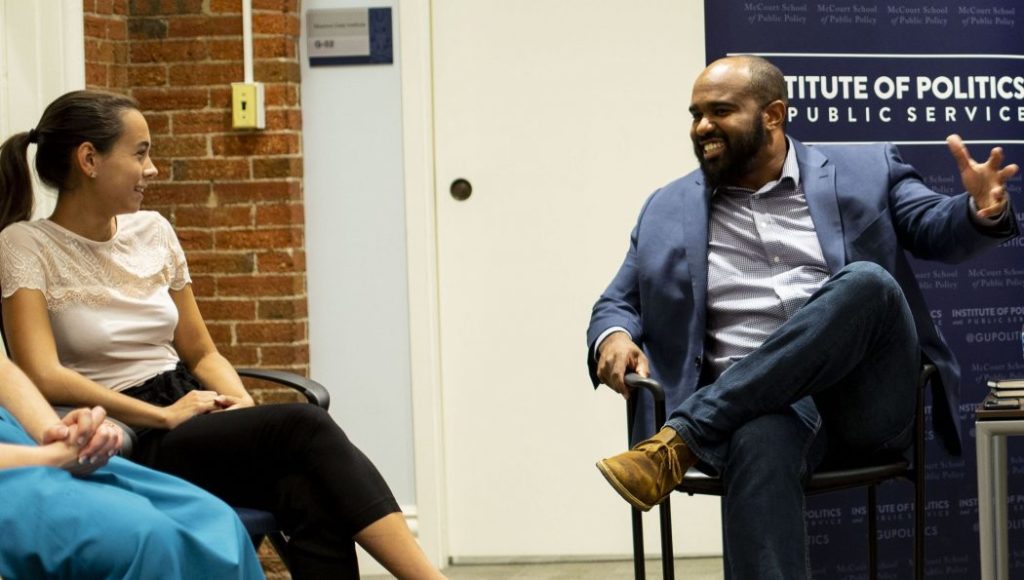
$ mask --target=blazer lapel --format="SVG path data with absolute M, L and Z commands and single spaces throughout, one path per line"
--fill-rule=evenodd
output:
M 704 184 L 702 176 L 698 172 L 694 186 L 686 189 L 688 198 L 684 200 L 685 210 L 683 214 L 684 232 L 684 243 L 692 284 L 692 289 L 698 318 L 699 328 L 703 328 L 704 307 L 707 294 L 707 264 L 708 242 L 709 195 Z
M 835 166 L 829 162 L 826 157 L 816 150 L 808 148 L 794 139 L 803 188 L 810 212 L 826 263 L 832 274 L 836 273 L 846 264 L 845 247 L 836 186 Z

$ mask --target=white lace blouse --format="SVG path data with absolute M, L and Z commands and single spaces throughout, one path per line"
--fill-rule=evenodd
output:
M 111 240 L 99 243 L 80 236 L 48 220 L 15 223 L 0 232 L 0 289 L 5 299 L 21 289 L 40 290 L 45 297 L 60 364 L 106 387 L 119 391 L 135 386 L 160 373 L 174 368 L 179 359 L 172 342 L 179 314 L 169 294 L 169 289 L 179 290 L 191 282 L 184 254 L 171 226 L 158 212 L 140 211 L 135 213 L 117 216 L 117 231 Z

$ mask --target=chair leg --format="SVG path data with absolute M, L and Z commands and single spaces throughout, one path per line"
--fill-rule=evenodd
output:
M 877 580 L 878 569 L 877 564 L 877 490 L 875 485 L 868 486 L 868 517 L 869 575 L 870 580 Z
M 288 540 L 283 532 L 278 531 L 271 533 L 267 536 L 286 569 L 290 569 L 291 565 L 291 562 L 288 556 L 287 547 Z
M 925 386 L 932 381 L 937 371 L 933 364 L 925 364 L 922 369 L 917 391 L 915 435 L 913 457 L 913 477 L 915 504 L 914 515 L 914 554 L 913 563 L 915 580 L 923 580 L 925 563 L 924 554 L 925 504 L 925 477 L 926 473 L 925 452 L 925 425 L 924 418 Z
M 645 569 L 645 561 L 642 519 L 642 511 L 636 508 L 631 508 L 632 524 L 633 549 L 634 569 L 634 576 L 636 580 L 642 580 L 646 578 Z
M 631 508 L 633 540 L 634 574 L 636 580 L 641 580 L 645 578 L 645 561 L 642 519 L 642 511 L 636 508 Z M 637 406 L 640 396 L 634 396 L 627 399 L 627 446 L 631 446 L 631 434 L 633 434 L 635 418 L 638 411 Z
M 660 516 L 663 580 L 674 580 L 674 560 L 672 536 L 670 499 L 666 499 L 659 507 Z M 632 517 L 634 576 L 636 580 L 641 580 L 646 577 L 642 519 L 642 512 L 636 508 L 632 508 L 631 513 Z
M 659 507 L 660 513 L 661 543 L 663 574 L 663 579 L 668 580 L 674 580 L 674 560 L 672 534 L 670 498 L 666 498 Z
M 925 472 L 923 462 L 916 467 L 914 472 L 915 476 L 914 484 L 915 490 L 914 535 L 914 576 L 915 580 L 923 580 L 925 562 L 924 553 L 925 507 L 925 502 L 924 477 Z

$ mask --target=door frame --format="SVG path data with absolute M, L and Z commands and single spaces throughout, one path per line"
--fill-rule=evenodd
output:
M 433 69 L 431 1 L 400 1 L 398 12 L 402 67 L 403 146 L 405 183 L 411 386 L 417 514 L 417 537 L 429 559 L 440 567 L 446 566 L 449 560 L 443 418 L 436 218 L 434 174 L 435 153 L 434 148 Z

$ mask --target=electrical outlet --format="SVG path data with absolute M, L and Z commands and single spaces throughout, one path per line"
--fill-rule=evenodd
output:
M 234 129 L 263 129 L 265 125 L 263 98 L 263 83 L 232 83 L 232 125 Z

